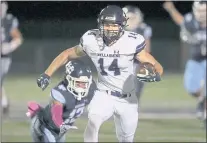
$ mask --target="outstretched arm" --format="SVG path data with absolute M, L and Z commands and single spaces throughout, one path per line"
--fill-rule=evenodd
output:
M 78 45 L 77 45 L 73 47 L 65 50 L 55 58 L 48 68 L 46 69 L 45 74 L 46 74 L 51 77 L 55 71 L 68 62 L 68 60 L 75 59 L 77 58 L 85 55 L 85 53 L 82 48 L 83 47 L 81 47 Z
M 76 46 L 75 46 L 64 51 L 56 57 L 50 65 L 43 74 L 41 74 L 39 78 L 37 80 L 37 85 L 42 88 L 43 91 L 49 84 L 49 80 L 50 78 L 55 72 L 56 71 L 62 66 L 68 62 L 68 60 L 76 59 L 77 58 L 85 55 L 85 53 L 82 48 L 82 47 L 78 45 Z
M 164 2 L 163 7 L 170 15 L 173 20 L 177 25 L 181 25 L 183 23 L 184 19 L 183 15 L 177 10 L 173 3 L 174 2 L 169 1 L 165 1 L 167 2 Z

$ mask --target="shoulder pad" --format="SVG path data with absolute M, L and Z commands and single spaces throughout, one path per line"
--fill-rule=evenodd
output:
M 196 20 L 195 21 L 194 17 L 192 13 L 187 13 L 184 17 L 184 24 L 183 25 L 185 29 L 191 33 L 195 32 L 197 29 L 198 24 Z
M 188 13 L 184 16 L 185 22 L 189 22 L 193 20 L 193 14 L 192 13 Z
M 89 30 L 83 34 L 82 39 L 86 38 L 84 37 L 97 36 L 99 32 L 98 28 L 97 30 L 95 29 L 91 29 L 93 30 Z
M 130 38 L 137 39 L 137 37 L 140 35 L 138 33 L 129 31 L 125 31 L 127 32 L 127 36 Z
M 62 103 L 63 104 L 67 103 L 66 102 L 66 101 L 63 95 L 57 90 L 53 88 L 51 91 L 50 96 L 54 99 Z
M 92 35 L 97 36 L 99 34 L 99 30 L 97 29 L 94 29 L 87 31 L 87 35 Z

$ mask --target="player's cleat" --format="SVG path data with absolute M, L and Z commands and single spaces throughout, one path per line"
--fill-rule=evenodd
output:
M 29 102 L 28 103 L 28 113 L 27 111 L 26 116 L 30 118 L 34 117 L 34 116 L 41 108 L 41 106 L 37 103 L 33 101 Z

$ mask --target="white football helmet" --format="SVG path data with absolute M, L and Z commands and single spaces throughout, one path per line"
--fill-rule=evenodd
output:
M 195 15 L 195 19 L 199 22 L 205 25 L 206 25 L 206 19 L 207 21 L 206 16 L 207 16 L 206 13 L 206 4 L 207 2 L 205 1 L 195 1 L 193 4 L 193 8 L 192 6 L 194 17 Z
M 0 15 L 1 19 L 5 17 L 8 9 L 8 5 L 7 2 L 1 2 L 0 11 Z
M 88 95 L 89 89 L 92 83 L 92 72 L 89 66 L 86 65 L 82 62 L 78 60 L 71 60 L 73 61 L 69 61 L 65 66 L 66 70 L 66 74 L 65 81 L 67 86 L 66 86 L 69 92 L 70 91 L 78 101 L 79 100 L 80 100 Z
M 122 10 L 125 12 L 127 20 L 126 28 L 124 29 L 129 30 L 133 30 L 139 27 L 143 21 L 144 16 L 140 9 L 137 7 L 128 5 L 128 6 L 123 7 Z

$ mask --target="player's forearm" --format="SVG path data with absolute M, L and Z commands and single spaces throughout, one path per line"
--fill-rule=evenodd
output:
M 22 39 L 20 38 L 16 38 L 9 43 L 3 43 L 2 46 L 2 54 L 6 55 L 13 52 L 14 51 L 22 44 Z
M 47 69 L 46 68 L 45 74 L 49 75 L 47 76 L 52 76 L 55 71 L 57 70 L 66 63 L 69 59 L 69 57 L 70 49 L 68 49 L 64 51 L 55 58 Z
M 173 20 L 177 25 L 181 25 L 183 22 L 184 18 L 182 14 L 175 8 L 173 8 L 168 11 L 170 15 Z
M 154 65 L 156 71 L 161 75 L 163 74 L 163 68 L 159 62 L 157 60 Z
M 147 58 L 146 62 L 147 61 L 152 64 L 153 64 L 156 71 L 161 75 L 163 74 L 163 67 L 161 65 L 151 54 L 147 53 L 146 52 L 147 56 L 146 56 Z
M 147 62 L 148 63 L 152 63 L 150 64 L 154 65 L 156 71 L 161 75 L 163 74 L 163 68 L 159 62 L 150 54 L 144 50 L 138 54 L 137 53 L 137 58 L 136 56 L 137 60 L 138 60 L 142 63 Z
M 49 75 L 47 76 L 52 76 L 55 71 L 68 62 L 68 60 L 75 59 L 79 57 L 84 56 L 85 54 L 82 50 L 82 48 L 77 45 L 64 51 L 56 57 L 50 65 L 45 72 L 45 74 Z

